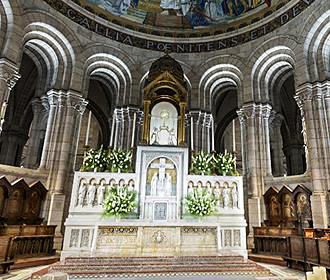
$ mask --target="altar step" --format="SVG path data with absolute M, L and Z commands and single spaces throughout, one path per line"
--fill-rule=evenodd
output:
M 72 276 L 83 276 L 87 277 L 93 275 L 101 277 L 106 276 L 117 275 L 131 277 L 135 275 L 173 275 L 206 273 L 231 275 L 232 274 L 240 275 L 268 276 L 272 275 L 269 270 L 261 266 L 250 260 L 244 260 L 244 258 L 239 256 L 193 256 L 185 257 L 181 256 L 179 257 L 106 257 L 84 258 L 68 258 L 63 262 L 58 263 L 50 267 L 50 272 L 65 272 Z

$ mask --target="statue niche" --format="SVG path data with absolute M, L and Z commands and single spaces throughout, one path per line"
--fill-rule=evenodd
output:
M 160 102 L 154 106 L 151 112 L 150 133 L 150 145 L 169 145 L 173 146 L 177 145 L 177 124 L 178 114 L 176 109 L 171 103 L 167 102 Z
M 169 160 L 165 158 L 156 159 L 149 165 L 147 173 L 146 196 L 159 197 L 170 197 L 176 195 L 176 183 L 177 179 L 176 168 L 174 164 Z
M 161 145 L 169 145 L 173 146 L 185 144 L 185 114 L 187 98 L 187 87 L 184 78 L 184 74 L 181 65 L 175 60 L 167 54 L 166 55 L 155 61 L 151 66 L 144 88 L 144 115 L 142 144 Z

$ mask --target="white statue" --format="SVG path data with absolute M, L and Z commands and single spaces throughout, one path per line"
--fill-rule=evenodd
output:
M 105 187 L 102 183 L 98 188 L 97 191 L 97 201 L 98 205 L 102 205 L 104 197 Z
M 93 185 L 89 185 L 88 189 L 87 198 L 87 202 L 88 206 L 93 206 L 93 203 L 95 198 L 96 188 L 95 184 L 91 184 Z
M 238 208 L 238 194 L 237 187 L 235 184 L 232 189 L 232 196 L 233 208 Z
M 155 127 L 154 127 L 151 135 L 150 140 L 151 145 L 156 144 L 156 145 L 159 144 L 159 138 L 158 134 L 159 130 Z
M 169 145 L 176 145 L 177 143 L 177 141 L 174 130 L 173 128 L 169 130 L 169 142 L 168 140 Z
M 230 203 L 230 197 L 229 190 L 226 186 L 223 190 L 223 194 L 224 208 L 228 208 Z
M 165 190 L 167 195 L 170 196 L 171 196 L 172 192 L 172 178 L 170 174 L 168 173 L 166 173 L 165 182 Z
M 78 206 L 83 206 L 84 200 L 87 190 L 86 184 L 83 182 L 82 182 L 79 188 L 78 195 Z
M 156 173 L 155 172 L 151 180 L 151 196 L 156 196 L 158 181 L 158 174 Z

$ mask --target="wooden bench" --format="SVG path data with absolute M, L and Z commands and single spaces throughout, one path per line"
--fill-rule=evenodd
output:
M 0 261 L 0 274 L 4 274 L 8 272 L 10 268 L 10 266 L 14 264 L 14 262 L 12 261 Z

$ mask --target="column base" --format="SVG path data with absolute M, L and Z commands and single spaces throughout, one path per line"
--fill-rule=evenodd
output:
M 48 215 L 48 219 L 47 224 L 50 225 L 55 225 L 57 226 L 55 232 L 54 244 L 54 248 L 57 250 L 61 250 L 62 248 L 63 239 L 63 235 L 61 231 L 63 218 L 64 205 L 65 201 L 65 195 L 63 194 L 52 194 L 50 200 L 49 210 Z
M 311 203 L 313 222 L 313 227 L 316 228 L 327 228 L 329 224 L 328 204 L 328 198 L 326 194 L 324 193 L 313 193 L 311 197 Z
M 254 248 L 254 244 L 253 227 L 260 227 L 261 225 L 262 220 L 261 205 L 261 199 L 256 197 L 257 198 L 249 198 L 248 201 L 248 206 L 249 226 L 249 234 L 247 238 L 247 243 L 248 249 L 252 249 Z

